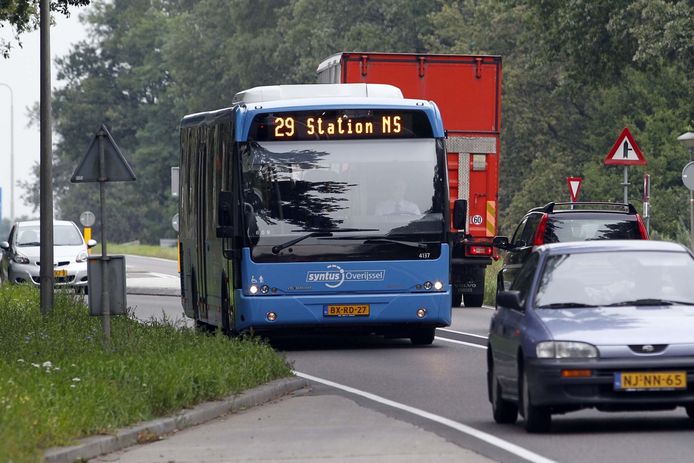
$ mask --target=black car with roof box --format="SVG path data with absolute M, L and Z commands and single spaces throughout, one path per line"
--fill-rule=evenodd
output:
M 510 241 L 504 236 L 494 237 L 494 246 L 507 252 L 504 265 L 498 276 L 497 291 L 509 289 L 518 270 L 526 260 L 535 246 L 552 243 L 593 240 L 601 240 L 648 239 L 647 230 L 639 214 L 632 204 L 606 202 L 550 202 L 544 206 L 531 209 L 527 212 L 518 225 Z

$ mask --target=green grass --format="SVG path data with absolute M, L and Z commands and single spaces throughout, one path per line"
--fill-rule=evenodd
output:
M 119 255 L 123 254 L 136 255 L 150 257 L 156 257 L 174 260 L 177 260 L 177 247 L 164 247 L 153 245 L 129 245 L 113 244 L 107 243 L 107 253 L 110 255 Z M 98 245 L 91 249 L 91 255 L 101 255 L 101 245 Z
M 109 433 L 120 427 L 167 414 L 200 402 L 236 393 L 291 374 L 289 365 L 267 345 L 253 338 L 230 339 L 220 334 L 206 335 L 189 328 L 175 326 L 168 321 L 141 323 L 130 317 L 112 317 L 111 345 L 105 349 L 100 317 L 89 317 L 87 307 L 70 293 L 56 293 L 53 311 L 47 316 L 40 315 L 39 291 L 33 287 L 4 285 L 0 290 L 0 461 L 15 463 L 41 461 L 44 448 L 73 443 L 77 438 L 100 433 Z
M 495 307 L 495 302 L 497 282 L 497 275 L 501 268 L 503 264 L 503 258 L 498 259 L 500 260 L 494 261 L 486 268 L 485 277 L 485 287 L 484 304 L 490 306 Z

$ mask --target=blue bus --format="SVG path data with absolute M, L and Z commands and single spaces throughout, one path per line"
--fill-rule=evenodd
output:
M 450 221 L 444 132 L 440 113 L 433 102 L 404 99 L 399 89 L 389 85 L 361 84 L 319 84 L 257 87 L 238 93 L 229 108 L 185 116 L 180 123 L 179 250 L 182 304 L 186 313 L 200 328 L 219 328 L 230 334 L 248 331 L 267 334 L 349 332 L 409 338 L 416 345 L 432 344 L 436 328 L 451 324 L 450 249 Z M 455 203 L 455 222 L 464 229 L 466 202 Z

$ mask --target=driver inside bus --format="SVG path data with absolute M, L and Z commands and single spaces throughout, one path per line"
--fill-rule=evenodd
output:
M 381 202 L 376 206 L 375 213 L 377 215 L 421 215 L 421 212 L 418 206 L 413 202 L 405 199 L 407 187 L 406 182 L 402 179 L 398 177 L 391 185 L 390 194 L 391 198 Z

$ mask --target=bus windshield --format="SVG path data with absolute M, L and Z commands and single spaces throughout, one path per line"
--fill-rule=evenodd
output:
M 362 258 L 396 259 L 421 250 L 424 242 L 434 248 L 443 240 L 445 228 L 443 211 L 446 195 L 442 152 L 435 139 L 373 140 L 282 142 L 251 142 L 242 149 L 244 216 L 247 234 L 253 249 L 253 259 L 258 261 L 354 259 L 357 255 Z

